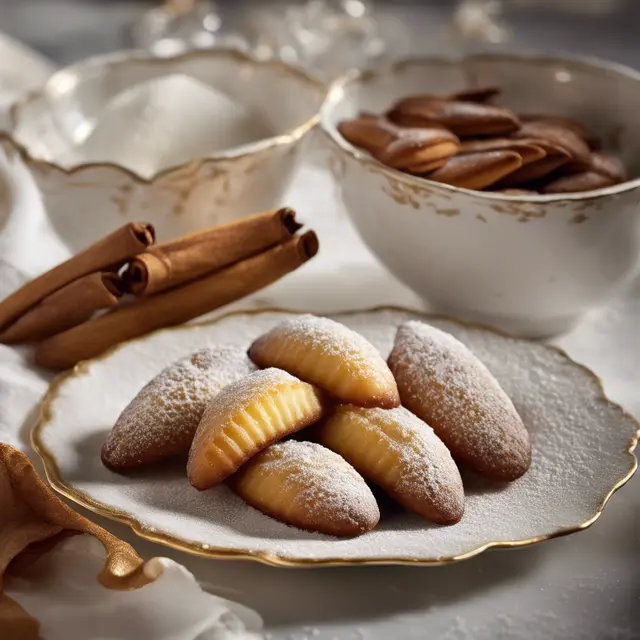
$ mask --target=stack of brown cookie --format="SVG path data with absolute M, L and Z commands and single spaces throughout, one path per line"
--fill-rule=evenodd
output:
M 517 114 L 506 108 L 493 105 L 490 101 L 501 92 L 499 88 L 488 87 L 449 95 L 420 95 L 407 97 L 397 102 L 384 114 L 361 113 L 356 118 L 340 122 L 339 131 L 351 144 L 367 151 L 376 159 L 392 168 L 435 181 L 469 189 L 499 191 L 519 195 L 581 192 L 615 185 L 627 179 L 625 167 L 618 157 L 601 152 L 602 142 L 579 122 L 566 116 L 538 114 Z

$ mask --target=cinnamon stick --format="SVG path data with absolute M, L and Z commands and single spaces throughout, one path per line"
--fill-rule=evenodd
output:
M 154 242 L 155 232 L 152 225 L 144 223 L 130 223 L 120 228 L 80 253 L 29 282 L 0 303 L 0 330 L 6 329 L 8 325 L 49 295 L 81 277 L 91 273 L 119 267 L 129 259 L 148 248 Z
M 19 318 L 4 331 L 0 333 L 0 343 L 12 344 L 39 341 L 87 321 L 96 311 L 116 306 L 124 290 L 122 279 L 114 272 L 89 274 L 74 281 L 49 295 Z
M 143 335 L 160 328 L 177 325 L 246 296 L 272 283 L 296 269 L 316 255 L 319 247 L 316 235 L 310 231 L 224 269 L 172 290 L 136 300 L 133 304 L 120 307 L 111 312 L 93 319 L 42 342 L 35 352 L 35 362 L 39 365 L 54 369 L 65 369 L 73 366 L 82 360 L 97 356 L 118 343 Z
M 295 219 L 295 212 L 287 207 L 277 210 L 271 210 L 236 222 L 194 233 L 154 247 L 132 260 L 123 276 L 130 291 L 138 296 L 159 293 L 218 270 L 263 251 L 294 235 L 302 226 Z

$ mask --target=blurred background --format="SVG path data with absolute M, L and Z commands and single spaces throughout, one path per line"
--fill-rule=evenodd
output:
M 164 3 L 139 0 L 0 0 L 0 27 L 2 31 L 31 45 L 61 65 L 92 55 L 135 45 L 147 46 L 179 30 L 191 37 L 194 26 L 204 26 L 198 45 L 244 41 L 251 47 L 278 48 L 281 55 L 304 62 L 319 60 L 319 66 L 332 70 L 338 57 L 344 65 L 349 56 L 358 64 L 362 55 L 371 61 L 414 53 L 452 53 L 477 48 L 514 47 L 547 51 L 565 51 L 595 55 L 640 67 L 640 47 L 637 36 L 640 19 L 640 3 L 635 0 L 436 0 L 307 0 L 284 2 L 240 0 L 219 0 L 192 6 L 197 0 L 177 0 L 165 3 L 173 14 L 173 23 L 169 27 L 156 8 Z M 326 61 L 327 51 L 348 32 L 348 38 L 358 43 L 342 44 L 343 49 L 333 53 L 333 60 Z M 190 11 L 191 17 L 185 27 L 184 15 L 176 27 L 176 14 Z M 333 40 L 325 38 L 327 31 L 332 31 Z M 345 13 L 349 24 L 341 21 Z M 164 52 L 171 53 L 171 45 Z

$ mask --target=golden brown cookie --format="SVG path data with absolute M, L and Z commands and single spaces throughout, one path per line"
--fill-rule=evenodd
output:
M 523 124 L 520 130 L 513 134 L 513 138 L 520 138 L 546 141 L 566 151 L 570 156 L 572 161 L 578 163 L 584 167 L 588 167 L 590 162 L 590 149 L 584 140 L 574 133 L 572 129 L 556 124 L 540 121 L 531 121 Z
M 443 126 L 459 137 L 494 136 L 508 135 L 519 130 L 521 124 L 516 115 L 508 109 L 475 102 L 448 100 L 433 98 L 427 96 L 422 99 L 413 97 L 407 98 L 396 103 L 388 114 L 388 118 L 397 125 L 405 127 L 431 127 L 436 125 Z
M 568 129 L 580 138 L 585 141 L 592 150 L 598 150 L 602 147 L 602 142 L 599 137 L 581 123 L 572 117 L 550 114 L 530 114 L 518 114 L 523 123 L 532 122 L 540 122 Z
M 228 386 L 209 403 L 200 422 L 189 453 L 187 472 L 191 484 L 199 490 L 204 490 L 220 483 L 254 455 L 274 442 L 319 420 L 323 412 L 320 390 L 278 369 L 271 368 L 255 372 Z
M 481 87 L 469 88 L 450 94 L 449 99 L 460 101 L 476 102 L 485 103 L 490 101 L 502 93 L 502 88 L 495 86 L 485 86 Z
M 367 151 L 377 158 L 391 142 L 397 138 L 397 128 L 389 123 L 383 118 L 377 115 L 365 114 L 361 114 L 353 119 L 343 121 L 338 125 L 338 129 L 341 135 L 351 144 Z
M 609 187 L 614 185 L 615 181 L 609 177 L 593 171 L 586 171 L 557 178 L 551 181 L 540 189 L 542 194 L 549 194 L 577 193 Z
M 352 144 L 369 152 L 372 156 L 390 167 L 413 173 L 421 173 L 432 167 L 436 167 L 458 152 L 459 140 L 455 135 L 441 127 L 413 129 L 398 127 L 384 117 L 361 113 L 356 119 L 342 121 L 338 127 L 342 136 Z
M 378 506 L 372 493 L 362 477 L 342 458 L 319 444 L 291 440 L 272 445 L 254 457 L 229 479 L 230 485 L 239 496 L 252 506 L 273 518 L 302 529 L 338 536 L 355 536 L 371 530 L 377 525 L 380 516 Z
M 466 346 L 451 335 L 422 322 L 410 321 L 399 327 L 393 349 L 389 357 L 389 364 L 397 380 L 403 405 L 430 425 L 447 446 L 455 458 L 465 463 L 481 475 L 497 480 L 510 481 L 522 476 L 529 468 L 531 461 L 531 448 L 528 433 L 512 402 L 489 371 Z
M 537 143 L 537 141 L 524 139 L 520 140 L 509 138 L 490 138 L 488 139 L 474 139 L 463 142 L 460 148 L 460 154 L 465 155 L 490 151 L 512 151 L 518 153 L 522 159 L 522 165 L 524 166 L 540 160 L 546 157 L 547 153 L 544 148 Z
M 230 346 L 218 346 L 199 351 L 167 367 L 141 390 L 121 414 L 102 448 L 101 457 L 104 465 L 116 472 L 148 465 L 178 455 L 187 453 L 208 401 L 227 385 L 241 379 L 256 369 L 243 350 Z
M 425 166 L 431 166 L 435 163 L 442 163 L 457 153 L 459 149 L 459 139 L 446 129 L 434 127 L 435 128 L 411 129 L 398 129 L 398 137 L 390 143 L 386 147 L 378 156 L 379 160 L 390 167 L 414 173 L 422 173 Z
M 591 154 L 590 163 L 590 169 L 599 174 L 608 177 L 615 183 L 622 183 L 628 179 L 626 168 L 620 159 L 612 155 L 595 152 Z
M 406 97 L 397 103 L 396 106 L 401 106 L 405 108 L 411 106 L 419 106 L 429 101 L 435 100 L 442 101 L 454 101 L 484 103 L 490 102 L 494 98 L 502 93 L 502 89 L 494 86 L 484 86 L 486 87 L 469 88 L 446 94 L 418 94 Z
M 260 367 L 277 367 L 283 369 L 305 381 L 320 387 L 339 400 L 360 406 L 390 408 L 398 406 L 400 402 L 396 383 L 387 365 L 376 349 L 363 337 L 339 323 L 329 319 L 310 315 L 303 315 L 284 321 L 253 343 L 249 350 L 249 357 Z
M 455 524 L 461 519 L 464 509 L 464 491 L 459 471 L 448 449 L 429 426 L 402 406 L 391 410 L 361 408 L 348 405 L 339 406 L 318 431 L 319 442 L 339 454 L 367 479 L 379 486 L 405 508 L 439 524 Z
M 427 176 L 428 179 L 461 188 L 474 189 L 483 189 L 496 183 L 508 175 L 518 170 L 523 164 L 522 157 L 514 151 L 507 150 L 481 152 L 465 155 L 459 155 L 448 159 L 446 163 Z
M 530 163 L 511 173 L 506 176 L 495 186 L 500 188 L 519 187 L 530 184 L 547 177 L 570 162 L 569 156 L 562 151 L 558 153 L 550 152 L 546 157 Z

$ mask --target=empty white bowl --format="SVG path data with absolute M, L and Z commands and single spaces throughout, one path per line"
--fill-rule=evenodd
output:
M 510 332 L 537 338 L 568 330 L 589 309 L 602 303 L 637 272 L 640 256 L 640 150 L 636 141 L 640 138 L 640 74 L 622 66 L 597 61 L 521 55 L 477 55 L 461 60 L 421 59 L 400 62 L 384 70 L 351 74 L 335 83 L 322 110 L 321 125 L 328 141 L 330 163 L 345 207 L 365 241 L 390 271 L 440 311 L 500 327 Z M 399 98 L 420 93 L 447 93 L 470 86 L 498 85 L 504 90 L 500 103 L 522 112 L 541 112 L 574 116 L 599 135 L 622 157 L 633 179 L 621 185 L 590 192 L 558 196 L 514 196 L 461 189 L 419 178 L 388 168 L 347 142 L 337 130 L 337 124 L 362 110 L 382 112 Z
M 161 60 L 139 52 L 122 52 L 90 59 L 56 72 L 42 88 L 16 103 L 12 112 L 12 137 L 3 139 L 4 147 L 22 152 L 44 195 L 46 207 L 52 222 L 72 248 L 82 247 L 126 221 L 143 219 L 155 223 L 160 240 L 282 205 L 281 198 L 288 185 L 307 133 L 316 125 L 326 89 L 306 73 L 282 62 L 258 60 L 236 50 L 203 50 Z M 200 112 L 193 102 L 202 94 L 186 92 L 193 81 L 218 90 L 216 101 Z M 132 87 L 146 86 L 144 95 L 131 93 Z M 198 147 L 212 151 L 191 157 Z M 159 79 L 178 79 L 169 85 Z M 114 98 L 120 110 L 113 110 Z

